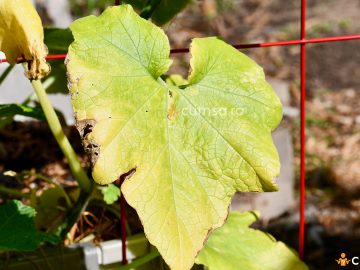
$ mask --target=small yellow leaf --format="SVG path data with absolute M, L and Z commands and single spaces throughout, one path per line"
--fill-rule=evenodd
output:
M 45 58 L 48 52 L 46 47 L 43 41 L 44 37 L 43 29 L 41 20 L 30 0 L 0 0 L 0 50 L 5 53 L 9 63 L 16 64 L 18 57 L 23 57 L 28 62 L 26 74 L 29 79 L 32 80 L 40 79 L 46 76 L 50 72 L 50 67 Z

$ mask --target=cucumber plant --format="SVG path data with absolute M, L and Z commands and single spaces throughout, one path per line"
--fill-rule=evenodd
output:
M 195 262 L 211 269 L 256 269 L 307 269 L 293 251 L 259 231 L 247 228 L 257 217 L 257 213 L 227 213 L 235 192 L 277 191 L 275 179 L 280 169 L 279 157 L 270 135 L 282 119 L 282 105 L 266 79 L 263 70 L 253 60 L 218 38 L 213 37 L 194 39 L 191 44 L 190 74 L 187 79 L 175 74 L 166 74 L 171 64 L 169 39 L 161 28 L 139 16 L 129 4 L 107 8 L 99 17 L 89 16 L 76 20 L 70 28 L 74 39 L 69 47 L 66 63 L 69 89 L 78 129 L 85 149 L 91 158 L 93 179 L 100 185 L 108 185 L 122 177 L 126 178 L 121 187 L 121 194 L 136 211 L 143 225 L 145 234 L 150 243 L 155 246 L 169 267 L 174 270 L 187 270 L 192 268 Z M 13 64 L 20 56 L 24 59 L 28 77 L 32 83 L 50 127 L 69 162 L 71 170 L 81 189 L 90 194 L 93 185 L 83 170 L 62 130 L 57 117 L 49 102 L 40 80 L 46 76 L 49 70 L 45 58 L 46 53 L 43 42 L 43 31 L 37 15 L 30 5 L 19 11 L 12 1 L 0 1 L 0 14 L 6 18 L 16 19 L 15 29 L 10 29 L 8 24 L 0 19 L 0 49 L 4 51 Z M 144 17 L 154 14 L 154 22 L 163 23 L 179 10 L 169 12 L 166 17 L 153 12 L 156 8 Z M 109 201 L 114 202 L 111 190 L 118 194 L 118 190 L 112 186 L 106 194 Z M 29 9 L 31 18 L 26 21 L 20 15 Z M 273 256 L 281 251 L 281 258 L 274 261 Z M 164 8 L 166 1 L 158 7 Z

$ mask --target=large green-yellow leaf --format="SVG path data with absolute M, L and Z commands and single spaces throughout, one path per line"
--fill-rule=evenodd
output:
M 287 247 L 284 243 L 276 241 L 272 236 L 261 231 L 250 228 L 248 227 L 258 219 L 258 213 L 254 212 L 231 212 L 224 226 L 214 231 L 206 243 L 196 260 L 197 263 L 205 265 L 210 270 L 220 270 L 218 269 L 235 270 L 243 269 L 250 270 L 305 270 L 309 268 L 301 261 L 293 250 Z
M 24 57 L 29 63 L 27 73 L 28 79 L 37 79 L 42 78 L 48 74 L 50 70 L 50 66 L 46 63 L 45 58 L 48 53 L 43 41 L 44 37 L 41 20 L 30 0 L 0 0 L 0 50 L 6 54 L 7 59 L 11 64 L 15 64 L 17 62 L 17 58 Z
M 208 234 L 224 223 L 232 196 L 237 191 L 276 191 L 274 179 L 279 172 L 278 156 L 271 137 L 271 130 L 276 127 L 282 116 L 281 104 L 269 84 L 265 81 L 263 71 L 255 62 L 217 38 L 195 39 L 192 44 L 192 72 L 189 78 L 189 85 L 178 87 L 166 83 L 160 78 L 169 68 L 169 41 L 161 29 L 141 18 L 128 6 L 108 8 L 100 17 L 92 16 L 78 20 L 71 27 L 76 41 L 70 46 L 67 65 L 73 106 L 76 114 L 77 122 L 86 150 L 91 154 L 93 163 L 93 178 L 100 184 L 110 183 L 126 172 L 131 175 L 122 186 L 122 191 L 128 203 L 136 209 L 143 223 L 145 232 L 150 242 L 157 247 L 167 263 L 175 270 L 190 269 Z

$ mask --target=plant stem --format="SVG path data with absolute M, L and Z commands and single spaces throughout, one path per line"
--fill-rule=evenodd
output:
M 87 176 L 80 163 L 76 154 L 64 133 L 61 126 L 60 122 L 50 101 L 40 81 L 38 80 L 34 80 L 31 82 L 43 110 L 48 123 L 51 130 L 53 134 L 63 153 L 67 159 L 72 173 L 79 185 L 85 192 L 90 193 L 92 188 L 92 184 L 90 180 Z
M 114 268 L 112 269 L 117 270 L 128 270 L 135 269 L 143 265 L 160 256 L 159 252 L 156 250 L 157 251 L 153 251 L 148 254 L 133 261 L 132 263 Z
M 7 194 L 5 195 L 10 195 L 19 198 L 27 198 L 31 195 L 28 193 L 24 193 L 16 189 L 6 187 L 2 185 L 0 185 L 0 193 Z
M 81 189 L 80 192 L 79 197 L 68 213 L 65 219 L 65 220 L 61 226 L 60 235 L 61 238 L 64 239 L 67 237 L 67 233 L 70 231 L 74 224 L 78 221 L 81 214 L 85 209 L 90 199 L 91 193 L 86 192 L 85 190 Z

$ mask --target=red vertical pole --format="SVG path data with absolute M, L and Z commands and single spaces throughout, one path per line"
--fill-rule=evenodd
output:
M 124 194 L 121 194 L 120 201 L 120 219 L 121 231 L 122 251 L 122 264 L 125 265 L 128 263 L 127 258 L 127 236 L 126 225 L 127 221 L 126 210 L 126 201 L 123 195 Z M 126 177 L 125 175 L 121 175 L 119 179 L 119 187 L 121 190 L 121 187 Z
M 304 249 L 305 227 L 305 169 L 305 152 L 306 148 L 305 145 L 306 135 L 305 131 L 306 123 L 306 63 L 306 44 L 304 43 L 299 46 L 301 46 L 300 63 L 301 61 L 300 74 L 301 79 L 300 86 L 301 90 L 300 113 L 300 177 L 300 204 L 299 239 L 299 245 L 298 249 L 300 258 L 304 259 Z M 306 0 L 301 0 L 301 32 L 300 36 L 301 40 L 305 40 L 306 36 Z
M 120 5 L 121 4 L 121 0 L 115 0 L 115 5 Z
M 121 231 L 122 249 L 122 264 L 125 265 L 128 263 L 127 260 L 127 255 L 126 250 L 127 252 L 127 247 L 126 222 L 126 203 L 125 199 L 123 195 L 122 194 L 120 198 L 120 202 L 121 226 Z

